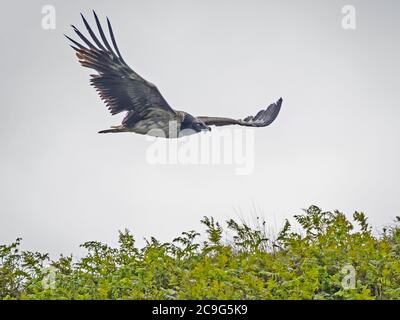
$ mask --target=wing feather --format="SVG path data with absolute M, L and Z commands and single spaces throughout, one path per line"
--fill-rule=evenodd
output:
M 249 116 L 243 119 L 236 119 L 220 117 L 211 117 L 203 116 L 197 117 L 207 125 L 223 126 L 228 125 L 235 125 L 255 127 L 264 127 L 269 125 L 275 120 L 279 113 L 281 108 L 282 102 L 282 97 L 277 102 L 269 105 L 268 108 L 261 110 L 254 116 Z
M 114 34 L 109 20 L 107 17 L 107 24 L 111 39 L 115 52 L 108 41 L 100 23 L 97 14 L 93 11 L 94 17 L 100 37 L 99 39 L 83 15 L 81 15 L 84 24 L 93 42 L 93 43 L 80 32 L 76 27 L 72 25 L 74 31 L 82 41 L 84 45 L 67 36 L 65 37 L 72 43 L 71 47 L 76 51 L 76 55 L 79 61 L 82 66 L 96 70 L 98 74 L 91 75 L 90 84 L 94 86 L 100 97 L 113 115 L 125 111 L 133 112 L 143 116 L 150 112 L 154 113 L 157 109 L 162 116 L 169 115 L 171 118 L 176 116 L 175 112 L 163 97 L 156 86 L 142 78 L 127 65 L 123 59 L 116 43 Z

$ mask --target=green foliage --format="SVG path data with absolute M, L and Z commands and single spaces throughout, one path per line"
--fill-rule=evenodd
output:
M 19 250 L 20 238 L 10 245 L 0 245 L 0 299 L 400 299 L 400 217 L 396 218 L 396 224 L 383 230 L 378 236 L 374 235 L 364 213 L 355 212 L 352 222 L 340 211 L 325 212 L 313 205 L 295 218 L 301 229 L 297 233 L 287 220 L 274 241 L 266 237 L 265 221 L 253 228 L 243 222 L 228 220 L 226 230 L 211 217 L 205 217 L 201 222 L 205 226 L 207 238 L 202 244 L 199 239 L 200 234 L 194 231 L 184 232 L 170 243 L 161 243 L 153 237 L 146 241 L 146 245 L 140 249 L 136 247 L 134 238 L 127 230 L 119 233 L 119 246 L 115 248 L 96 241 L 85 242 L 82 246 L 88 251 L 84 257 L 76 261 L 71 257 L 61 256 L 58 260 L 50 261 L 48 255 Z

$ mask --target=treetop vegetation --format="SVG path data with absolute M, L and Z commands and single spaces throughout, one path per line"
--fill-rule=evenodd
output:
M 400 299 L 400 217 L 397 217 L 393 225 L 385 228 L 375 235 L 363 212 L 355 212 L 351 220 L 339 211 L 327 212 L 313 205 L 293 218 L 301 228 L 295 232 L 288 220 L 273 240 L 267 235 L 265 222 L 260 222 L 254 227 L 242 221 L 228 220 L 223 226 L 212 217 L 204 217 L 202 221 L 206 233 L 203 242 L 197 231 L 183 232 L 180 236 L 167 243 L 163 243 L 154 238 L 147 239 L 144 247 L 138 248 L 130 231 L 119 232 L 119 244 L 116 248 L 97 241 L 90 241 L 81 245 L 88 252 L 80 259 L 61 255 L 57 260 L 51 260 L 47 254 L 20 250 L 21 238 L 8 245 L 0 245 L 0 299 Z

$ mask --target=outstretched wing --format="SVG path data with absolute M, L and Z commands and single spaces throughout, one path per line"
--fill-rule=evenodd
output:
M 122 57 L 117 46 L 109 19 L 107 17 L 107 23 L 113 47 L 112 49 L 104 33 L 96 13 L 93 11 L 101 42 L 97 37 L 82 14 L 81 15 L 87 30 L 91 37 L 93 43 L 86 38 L 76 27 L 72 25 L 73 29 L 85 45 L 79 43 L 71 38 L 66 36 L 73 44 L 71 46 L 75 51 L 81 65 L 96 70 L 98 74 L 91 75 L 91 85 L 95 87 L 101 98 L 106 104 L 112 115 L 125 111 L 129 111 L 129 118 L 132 119 L 132 115 L 143 117 L 148 117 L 156 115 L 173 118 L 176 114 L 163 97 L 155 85 L 145 80 L 130 68 L 126 63 Z
M 255 116 L 249 116 L 243 119 L 237 119 L 239 120 L 229 118 L 219 117 L 209 117 L 203 116 L 197 117 L 207 125 L 223 126 L 228 125 L 237 125 L 255 127 L 262 127 L 267 126 L 275 120 L 278 115 L 281 108 L 282 102 L 282 97 L 277 102 L 272 104 L 268 106 L 268 108 L 264 110 L 260 110 Z

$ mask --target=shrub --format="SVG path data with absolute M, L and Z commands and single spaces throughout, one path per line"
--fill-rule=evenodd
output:
M 294 217 L 302 230 L 295 233 L 288 220 L 273 241 L 266 236 L 265 222 L 252 228 L 247 223 L 230 220 L 226 223 L 230 236 L 223 238 L 224 228 L 211 217 L 205 217 L 201 222 L 206 228 L 207 239 L 201 244 L 199 240 L 200 234 L 194 231 L 184 232 L 170 243 L 162 243 L 151 237 L 141 249 L 136 247 L 134 238 L 127 230 L 119 233 L 119 247 L 112 248 L 106 244 L 94 241 L 87 242 L 82 245 L 88 252 L 84 257 L 76 261 L 70 256 L 61 256 L 58 260 L 50 261 L 48 255 L 19 250 L 20 239 L 9 245 L 0 245 L 0 298 L 5 299 L 400 299 L 400 217 L 394 226 L 386 228 L 375 237 L 364 214 L 360 212 L 354 213 L 352 222 L 340 211 L 325 212 L 313 205 L 301 214 Z

